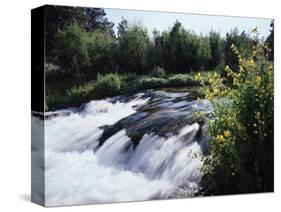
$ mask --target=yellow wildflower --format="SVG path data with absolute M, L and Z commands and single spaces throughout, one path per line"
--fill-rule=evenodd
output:
M 261 83 L 261 77 L 259 76 L 257 76 L 255 80 L 256 84 L 259 86 Z
M 217 141 L 222 142 L 225 140 L 223 135 L 217 135 L 216 138 Z
M 225 130 L 224 132 L 224 136 L 227 137 L 231 136 L 231 132 L 229 130 Z
M 216 78 L 220 76 L 216 73 L 218 72 L 215 72 L 214 75 L 215 79 Z
M 250 66 L 254 66 L 255 64 L 253 59 L 248 60 L 247 62 Z
M 213 91 L 215 95 L 219 93 L 220 90 L 217 88 L 213 88 Z

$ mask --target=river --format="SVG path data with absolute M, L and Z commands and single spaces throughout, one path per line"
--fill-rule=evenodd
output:
M 199 188 L 202 175 L 200 170 L 202 163 L 199 158 L 194 158 L 194 153 L 203 153 L 207 151 L 206 139 L 204 135 L 204 124 L 195 122 L 194 112 L 199 111 L 210 113 L 213 109 L 210 103 L 206 100 L 197 101 L 197 96 L 194 92 L 166 90 L 150 90 L 132 95 L 122 96 L 92 101 L 83 105 L 79 108 L 73 108 L 46 113 L 44 126 L 45 132 L 45 142 L 44 149 L 41 145 L 41 151 L 45 151 L 44 158 L 44 168 L 34 164 L 35 168 L 45 173 L 45 206 L 104 203 L 187 197 L 194 196 Z M 42 124 L 42 120 L 34 116 L 32 120 L 34 137 L 39 136 L 38 130 Z M 40 153 L 39 148 L 33 142 L 33 151 Z

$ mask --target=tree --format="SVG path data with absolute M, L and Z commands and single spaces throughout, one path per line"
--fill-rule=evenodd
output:
M 122 19 L 120 23 L 118 24 L 117 29 L 117 36 L 119 40 L 123 38 L 125 36 L 126 30 L 127 32 L 129 25 L 128 27 L 128 22 L 123 16 Z
M 109 22 L 103 9 L 99 8 L 89 8 L 77 7 L 59 6 L 55 6 L 48 5 L 46 8 L 46 50 L 47 60 L 51 56 L 56 57 L 56 49 L 54 43 L 55 36 L 58 31 L 63 29 L 66 26 L 70 25 L 75 24 L 89 32 L 97 31 L 102 31 L 109 35 L 114 36 L 113 25 L 115 25 L 111 22 Z
M 212 30 L 209 34 L 208 40 L 210 47 L 211 57 L 209 61 L 208 68 L 212 70 L 213 70 L 223 62 L 223 41 L 219 33 Z
M 207 39 L 200 35 L 200 36 L 196 35 L 193 31 L 187 31 L 182 27 L 180 22 L 177 21 L 172 28 L 170 32 L 166 32 L 162 33 L 163 58 L 165 62 L 165 68 L 170 71 L 174 73 L 185 72 L 189 72 L 195 70 L 202 69 L 206 68 L 208 61 L 210 57 L 210 48 Z
M 83 12 L 83 9 L 79 7 L 57 6 L 53 6 L 49 5 L 46 8 L 46 55 L 49 56 L 54 56 L 54 48 L 55 50 L 54 42 L 55 36 L 58 31 L 62 29 L 63 29 L 64 26 L 69 25 L 75 23 L 81 27 L 83 27 L 84 26 L 86 22 L 86 18 Z
M 178 21 L 176 21 L 176 22 L 172 28 L 169 35 L 169 41 L 168 45 L 170 57 L 170 65 L 171 71 L 176 72 L 179 70 L 180 66 L 179 64 L 182 60 L 181 56 L 183 56 L 182 51 L 183 49 L 181 48 L 182 40 L 182 30 L 181 23 Z
M 237 55 L 232 51 L 231 46 L 234 45 L 236 46 L 241 55 L 241 56 L 246 58 L 250 55 L 252 48 L 254 44 L 254 40 L 247 34 L 246 34 L 244 30 L 240 35 L 237 28 L 233 29 L 235 30 L 231 30 L 231 32 L 226 34 L 226 40 L 224 52 L 225 64 L 229 66 L 233 71 L 238 71 L 239 69 L 239 63 Z
M 56 50 L 57 62 L 60 67 L 65 71 L 71 74 L 75 77 L 80 79 L 85 71 L 90 67 L 90 58 L 88 54 L 88 36 L 85 30 L 76 23 L 65 27 L 56 34 L 55 40 Z
M 85 25 L 85 28 L 87 32 L 92 32 L 98 30 L 100 30 L 113 37 L 115 36 L 113 28 L 114 24 L 113 22 L 108 21 L 104 9 L 98 8 L 84 8 L 83 10 L 86 17 L 87 17 L 87 21 Z
M 154 68 L 158 66 L 162 67 L 164 66 L 163 55 L 163 50 L 161 40 L 161 35 L 159 31 L 155 29 L 152 31 L 153 37 L 151 43 L 150 41 L 148 56 L 148 61 L 147 61 L 149 68 Z
M 271 27 L 270 33 L 265 42 L 265 43 L 268 47 L 269 48 L 268 57 L 270 61 L 273 61 L 274 59 L 274 21 L 272 20 L 270 25 Z
M 118 49 L 117 62 L 121 71 L 128 71 L 138 73 L 142 73 L 146 65 L 148 49 L 149 45 L 149 38 L 146 29 L 140 25 L 135 25 L 127 26 L 126 22 L 124 19 L 123 22 L 119 24 L 118 29 L 118 38 L 119 44 Z
M 211 56 L 211 51 L 210 46 L 208 40 L 208 38 L 201 35 L 198 39 L 197 37 L 197 51 L 194 60 L 195 62 L 194 67 L 192 70 L 198 71 L 201 70 L 206 70 L 208 66 L 208 61 L 210 60 Z
M 116 48 L 117 42 L 116 44 L 116 39 L 106 33 L 104 33 L 99 31 L 95 31 L 91 33 L 88 33 L 88 38 L 87 42 L 88 54 L 90 58 L 90 63 L 91 65 L 89 71 L 88 70 L 89 77 L 94 78 L 98 73 L 102 74 L 109 73 L 115 70 L 116 68 L 115 69 L 116 64 L 114 62 L 114 52 Z

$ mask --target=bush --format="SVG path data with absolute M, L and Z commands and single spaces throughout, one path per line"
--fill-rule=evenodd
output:
M 208 131 L 210 139 L 209 143 L 210 149 L 210 155 L 203 158 L 203 165 L 202 170 L 204 174 L 202 180 L 203 194 L 207 195 L 226 194 L 260 192 L 273 192 L 273 70 L 272 63 L 267 60 L 263 53 L 263 47 L 259 44 L 253 47 L 252 55 L 248 58 L 242 58 L 236 47 L 232 44 L 232 49 L 239 59 L 239 68 L 238 72 L 232 70 L 228 67 L 225 68 L 228 75 L 232 80 L 232 84 L 224 84 L 222 78 L 217 73 L 208 79 L 209 85 L 205 87 L 205 95 L 211 101 L 215 108 L 213 115 L 213 119 L 208 122 Z M 200 80 L 200 74 L 196 77 Z
M 58 109 L 65 108 L 66 106 L 67 96 L 62 94 L 62 93 L 55 89 L 46 88 L 46 94 L 45 109 L 46 111 L 50 111 Z
M 186 79 L 186 75 L 180 74 L 176 74 L 178 75 L 175 75 L 171 77 L 168 78 L 168 82 L 167 84 L 172 87 L 173 86 L 177 87 L 178 86 L 185 86 L 187 81 Z
M 140 81 L 140 85 L 141 89 L 150 89 L 154 88 L 165 87 L 166 83 L 166 80 L 161 78 L 146 78 L 148 79 L 144 79 Z
M 135 74 L 137 73 L 126 73 L 124 74 L 119 74 L 121 81 L 126 82 L 130 82 L 135 80 L 139 77 Z
M 68 89 L 64 93 L 60 92 L 56 89 L 48 89 L 47 102 L 48 110 L 52 110 L 57 109 L 68 107 L 77 107 L 84 103 L 91 101 L 91 100 L 101 98 L 113 96 L 119 94 L 121 87 L 121 82 L 120 78 L 118 74 L 108 74 L 103 76 L 98 74 L 98 78 L 96 82 L 91 81 L 80 85 L 75 85 Z
M 86 102 L 87 102 L 95 98 L 94 89 L 95 89 L 95 85 L 93 82 L 89 82 L 87 83 L 79 86 L 75 86 L 65 92 L 67 92 L 68 101 L 68 105 L 71 106 L 78 106 L 83 103 Z
M 150 75 L 152 76 L 150 77 L 160 78 L 164 78 L 166 77 L 166 73 L 167 71 L 165 69 L 158 66 L 157 66 L 152 70 Z
M 95 84 L 94 91 L 97 98 L 110 97 L 119 94 L 121 87 L 121 80 L 118 74 L 115 74 L 111 73 L 103 76 L 99 74 L 98 74 L 96 83 Z
M 174 87 L 185 86 L 193 86 L 200 85 L 200 83 L 194 79 L 194 78 L 187 74 L 179 74 L 169 77 L 167 82 L 167 86 L 171 87 L 176 86 Z
M 194 79 L 194 78 L 189 75 L 186 77 L 186 85 L 189 86 L 198 86 L 201 84 L 199 82 Z

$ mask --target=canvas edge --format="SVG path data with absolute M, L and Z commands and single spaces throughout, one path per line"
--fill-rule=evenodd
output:
M 42 206 L 45 206 L 45 148 L 45 132 L 44 123 L 45 101 L 45 6 L 40 6 L 42 7 L 35 8 L 31 10 L 31 202 L 38 204 Z M 39 124 L 34 121 L 34 117 L 38 118 Z

